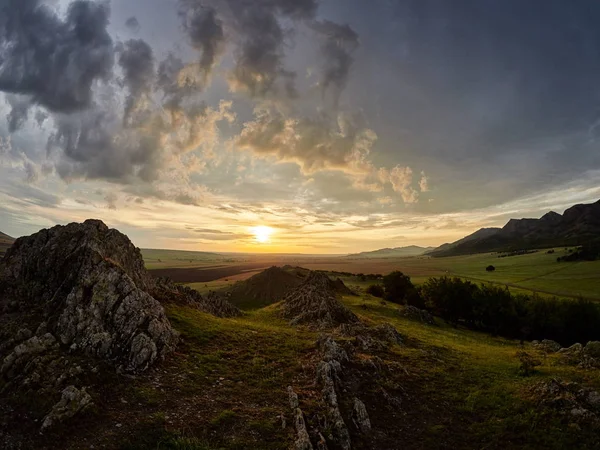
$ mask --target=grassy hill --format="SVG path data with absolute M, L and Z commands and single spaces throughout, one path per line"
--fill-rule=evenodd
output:
M 249 313 L 239 319 L 219 319 L 189 308 L 170 306 L 167 311 L 170 319 L 183 338 L 183 344 L 176 355 L 168 359 L 159 371 L 144 375 L 126 383 L 115 379 L 102 403 L 119 402 L 120 408 L 99 410 L 72 430 L 65 443 L 70 448 L 101 447 L 131 449 L 287 449 L 293 446 L 294 432 L 286 389 L 291 385 L 299 394 L 302 409 L 308 418 L 320 409 L 319 391 L 314 382 L 315 343 L 320 332 L 304 328 L 293 328 L 280 318 L 276 305 Z M 382 367 L 381 377 L 363 379 L 363 394 L 374 430 L 385 430 L 373 437 L 381 446 L 366 445 L 360 448 L 445 449 L 487 448 L 492 449 L 530 448 L 535 449 L 594 448 L 597 438 L 595 432 L 572 425 L 557 411 L 540 405 L 533 393 L 537 385 L 557 377 L 600 389 L 599 372 L 558 365 L 555 356 L 543 354 L 526 344 L 525 349 L 543 362 L 531 378 L 518 375 L 516 352 L 521 349 L 519 343 L 444 325 L 429 326 L 400 317 L 397 306 L 369 297 L 344 297 L 343 302 L 368 325 L 391 323 L 404 337 L 406 343 L 378 352 L 376 360 L 358 350 L 358 357 Z M 395 407 L 389 407 L 380 392 L 397 392 L 399 400 Z

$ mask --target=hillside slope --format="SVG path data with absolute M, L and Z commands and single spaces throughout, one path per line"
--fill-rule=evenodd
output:
M 501 229 L 488 235 L 474 239 L 470 236 L 447 246 L 443 246 L 431 252 L 431 256 L 450 256 L 497 251 L 510 251 L 524 249 L 579 245 L 600 239 L 600 201 L 592 204 L 580 204 L 567 209 L 562 215 L 552 211 L 537 219 L 528 218 L 520 219 L 512 219 Z
M 413 246 L 400 247 L 394 248 L 386 248 L 373 251 L 363 252 L 346 256 L 349 258 L 377 258 L 400 257 L 419 256 L 424 254 L 435 249 L 432 247 L 422 247 L 413 245 Z
M 280 301 L 292 290 L 302 283 L 302 278 L 291 272 L 278 267 L 272 267 L 258 274 L 257 274 L 246 280 L 237 282 L 227 293 L 227 297 L 230 302 L 242 309 L 252 309 L 261 308 Z

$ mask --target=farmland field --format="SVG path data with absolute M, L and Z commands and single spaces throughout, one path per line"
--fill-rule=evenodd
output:
M 554 295 L 566 297 L 580 296 L 591 299 L 600 300 L 600 261 L 588 262 L 556 262 L 557 257 L 566 254 L 566 250 L 561 248 L 550 254 L 545 250 L 529 254 L 499 258 L 497 254 L 483 254 L 443 258 L 418 257 L 363 259 L 359 258 L 300 255 L 223 255 L 204 253 L 152 250 L 143 252 L 148 269 L 156 276 L 168 276 L 178 282 L 184 283 L 201 291 L 224 288 L 238 281 L 246 279 L 264 269 L 274 265 L 282 266 L 287 264 L 315 270 L 370 274 L 385 274 L 397 269 L 409 275 L 415 284 L 422 283 L 432 276 L 456 276 L 478 282 L 489 282 L 508 286 L 512 291 L 526 293 L 536 292 L 542 295 Z M 341 276 L 348 285 L 362 288 L 372 283 L 355 277 Z M 491 264 L 497 269 L 490 273 L 484 269 Z

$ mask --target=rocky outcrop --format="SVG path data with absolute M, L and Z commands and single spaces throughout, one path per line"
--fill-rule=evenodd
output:
M 406 305 L 400 309 L 400 316 L 416 321 L 424 323 L 430 325 L 435 325 L 435 321 L 433 316 L 426 310 L 420 309 L 410 305 Z
M 557 352 L 562 349 L 561 345 L 556 342 L 552 340 L 545 339 L 540 342 L 536 341 L 532 342 L 533 346 L 538 350 L 543 351 L 547 353 L 553 353 Z
M 305 421 L 303 413 L 299 406 L 299 401 L 298 396 L 294 391 L 292 387 L 287 386 L 289 401 L 293 416 L 295 429 L 296 429 L 296 439 L 294 445 L 295 450 L 313 450 L 313 448 Z
M 54 338 L 62 348 L 102 359 L 122 370 L 132 372 L 144 370 L 174 348 L 178 335 L 172 328 L 160 303 L 147 293 L 154 285 L 146 271 L 140 252 L 126 236 L 96 220 L 89 220 L 84 223 L 59 226 L 17 240 L 0 263 L 0 303 L 5 311 L 17 304 L 14 319 L 37 327 L 44 321 L 44 339 Z M 16 347 L 12 353 L 17 354 L 20 350 Z M 41 334 L 31 339 L 41 339 Z
M 93 404 L 92 399 L 85 389 L 86 388 L 78 389 L 74 386 L 69 386 L 63 390 L 61 399 L 58 403 L 54 405 L 52 409 L 44 419 L 41 429 L 43 431 L 50 428 L 55 425 L 73 417 L 77 414 L 84 411 Z
M 600 342 L 596 341 L 590 341 L 584 346 L 578 342 L 567 348 L 562 348 L 558 350 L 559 360 L 561 363 L 569 365 L 574 365 L 586 369 L 596 369 L 600 368 Z
M 386 323 L 373 327 L 369 327 L 361 323 L 357 324 L 344 324 L 338 328 L 341 335 L 353 337 L 353 345 L 363 351 L 376 350 L 382 350 L 387 348 L 394 344 L 402 345 L 404 340 L 401 334 L 390 324 Z
M 333 282 L 324 274 L 317 272 L 311 272 L 300 286 L 295 289 L 284 299 L 283 308 L 283 316 L 290 320 L 292 325 L 305 324 L 320 328 L 336 327 L 342 324 L 359 323 L 358 317 L 341 303 L 337 297 L 337 293 L 340 288 L 338 282 Z
M 578 383 L 572 382 L 568 382 L 558 379 L 554 379 L 549 381 L 539 383 L 532 388 L 532 392 L 539 405 L 553 409 L 573 422 L 582 422 L 592 424 L 597 426 L 600 425 L 600 393 L 594 390 L 582 386 Z
M 169 303 L 188 306 L 218 317 L 225 318 L 238 317 L 242 315 L 242 312 L 224 297 L 213 291 L 204 296 L 195 290 L 185 286 L 175 284 L 170 280 L 165 278 L 161 278 L 156 280 L 155 286 L 150 290 L 153 297 L 165 304 Z

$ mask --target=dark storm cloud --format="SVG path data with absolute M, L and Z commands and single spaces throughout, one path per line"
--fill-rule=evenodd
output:
M 325 93 L 331 87 L 333 91 L 334 104 L 337 106 L 341 94 L 347 84 L 351 68 L 354 62 L 353 54 L 359 46 L 359 36 L 348 24 L 340 25 L 330 21 L 326 20 L 324 21 L 318 21 L 312 24 L 311 28 L 318 33 L 323 41 L 321 45 L 322 56 L 324 63 L 321 85 Z
M 134 130 L 117 140 L 114 131 L 119 129 L 119 120 L 112 111 L 96 108 L 74 116 L 56 117 L 56 130 L 48 140 L 48 150 L 60 149 L 63 157 L 55 168 L 62 179 L 71 180 L 79 178 L 96 179 L 106 179 L 117 182 L 130 182 L 136 177 L 144 181 L 153 181 L 158 179 L 162 154 L 160 134 L 162 130 L 162 124 L 148 125 L 151 130 L 147 133 L 139 133 Z
M 83 1 L 76 1 L 70 4 L 64 21 L 39 0 L 0 0 L 0 91 L 22 94 L 31 96 L 32 101 L 54 111 L 68 112 L 87 107 L 91 101 L 93 84 L 96 80 L 109 77 L 113 66 L 113 48 L 112 41 L 106 30 L 109 18 L 109 8 L 106 3 L 98 3 Z
M 134 33 L 138 33 L 140 31 L 141 27 L 137 18 L 135 17 L 131 17 L 126 20 L 125 25 L 130 31 Z
M 126 102 L 124 114 L 124 123 L 126 124 L 130 121 L 132 113 L 137 109 L 147 96 L 151 94 L 155 77 L 154 64 L 154 58 L 152 48 L 145 41 L 138 39 L 126 41 L 119 55 L 119 64 L 123 71 L 124 78 L 123 82 L 129 93 Z
M 225 38 L 222 21 L 218 18 L 215 9 L 194 5 L 186 9 L 182 9 L 181 13 L 183 22 L 184 29 L 189 37 L 192 47 L 201 52 L 201 56 L 198 66 L 203 86 L 224 50 L 225 44 Z
M 263 97 L 282 94 L 289 97 L 296 97 L 295 79 L 297 74 L 285 68 L 284 62 L 287 33 L 281 23 L 281 19 L 296 21 L 313 19 L 318 6 L 315 0 L 259 0 L 252 2 L 244 0 L 207 0 L 203 2 L 191 0 L 181 0 L 185 29 L 194 47 L 202 51 L 200 69 L 205 75 L 209 74 L 225 44 L 225 31 L 234 43 L 235 66 L 229 76 L 229 82 L 232 90 L 246 93 L 254 97 Z

